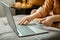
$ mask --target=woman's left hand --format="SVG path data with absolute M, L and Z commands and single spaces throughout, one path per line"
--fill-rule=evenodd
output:
M 53 16 L 49 16 L 47 17 L 42 19 L 41 22 L 41 23 L 45 25 L 50 26 L 53 24 L 54 20 Z

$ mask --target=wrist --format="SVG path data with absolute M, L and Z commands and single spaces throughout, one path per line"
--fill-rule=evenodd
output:
M 60 21 L 60 15 L 54 15 L 54 20 L 55 22 Z
M 36 18 L 37 18 L 41 17 L 41 13 L 36 13 L 38 12 L 35 13 L 31 15 L 30 16 L 35 19 Z
M 50 22 L 54 22 L 55 20 L 53 16 L 48 16 L 50 17 L 46 17 L 49 23 Z
M 32 20 L 36 18 L 32 15 L 30 15 L 30 17 Z

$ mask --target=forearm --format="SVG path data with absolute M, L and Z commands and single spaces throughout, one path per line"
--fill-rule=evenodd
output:
M 30 16 L 33 16 L 34 18 L 43 17 L 47 16 L 49 12 L 50 12 L 52 8 L 53 2 L 52 0 L 46 0 L 43 6 L 37 9 L 35 13 Z
M 56 21 L 60 22 L 60 15 L 54 15 L 53 19 L 54 19 L 55 22 L 58 22 Z
M 40 13 L 35 13 L 37 12 L 33 13 L 32 15 L 29 15 L 34 19 L 42 16 L 41 15 Z

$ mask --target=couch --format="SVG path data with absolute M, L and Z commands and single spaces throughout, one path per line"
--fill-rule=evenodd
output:
M 2 17 L 1 19 L 0 17 L 0 40 L 60 40 L 60 32 L 57 32 L 53 31 L 45 34 L 32 36 L 19 38 L 13 31 L 9 25 L 6 17 Z M 23 17 L 27 15 L 16 15 L 18 16 L 14 16 L 14 18 L 15 22 L 19 20 Z

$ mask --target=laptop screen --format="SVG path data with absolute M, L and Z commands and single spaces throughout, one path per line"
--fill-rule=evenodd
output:
M 4 12 L 7 18 L 9 24 L 15 33 L 18 35 L 17 29 L 15 24 L 14 21 L 12 14 L 10 11 L 10 7 L 5 3 L 1 1 L 2 7 L 3 5 Z

